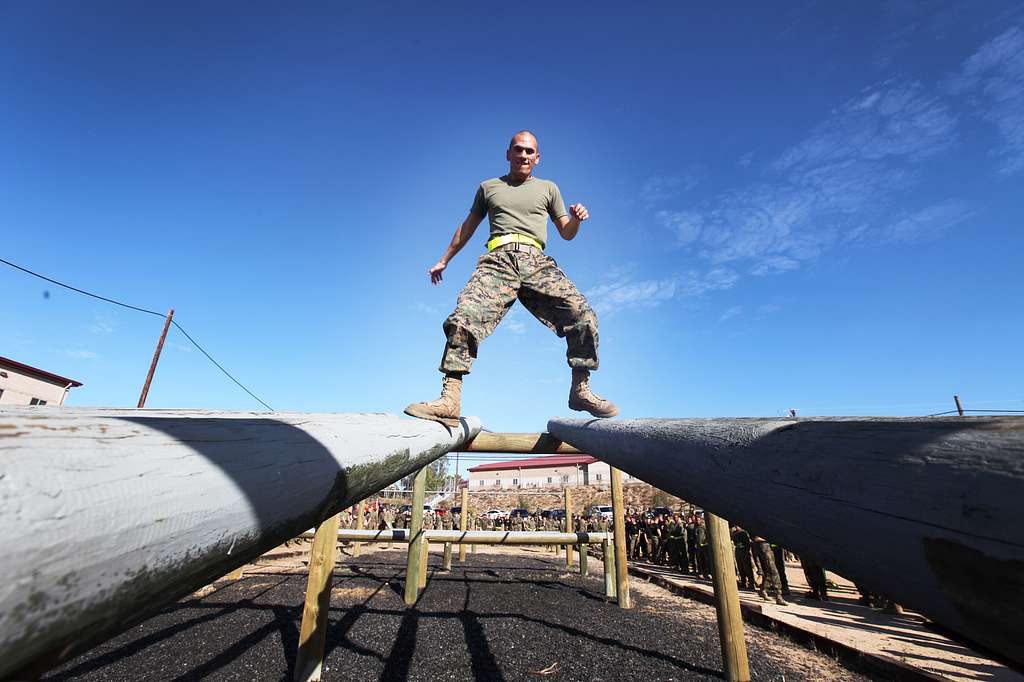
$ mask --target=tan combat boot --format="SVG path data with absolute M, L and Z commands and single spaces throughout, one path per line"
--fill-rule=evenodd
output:
M 589 385 L 589 370 L 573 368 L 572 373 L 572 384 L 569 397 L 568 405 L 570 409 L 578 411 L 586 411 L 595 417 L 604 418 L 614 417 L 619 414 L 619 410 L 613 403 L 594 394 Z
M 445 375 L 440 397 L 434 401 L 414 403 L 406 407 L 404 411 L 408 415 L 424 419 L 439 421 L 446 424 L 454 426 L 458 426 L 461 407 L 461 399 L 462 377 L 454 375 Z

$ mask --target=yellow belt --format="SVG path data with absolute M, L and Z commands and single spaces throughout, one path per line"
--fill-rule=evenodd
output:
M 519 243 L 531 245 L 543 251 L 545 245 L 538 240 L 531 236 L 518 233 L 513 233 L 493 238 L 485 244 L 489 252 L 501 246 L 511 243 Z

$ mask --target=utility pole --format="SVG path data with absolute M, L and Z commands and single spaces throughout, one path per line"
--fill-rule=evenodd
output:
M 144 407 L 148 393 L 162 350 L 163 344 L 174 314 L 174 309 L 171 309 L 168 314 L 151 363 L 138 403 L 137 407 L 140 408 Z

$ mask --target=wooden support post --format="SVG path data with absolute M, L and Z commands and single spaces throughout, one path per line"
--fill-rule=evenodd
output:
M 572 507 L 571 492 L 568 487 L 564 487 L 564 496 L 565 532 L 574 532 L 572 518 Z M 572 559 L 573 545 L 566 545 L 566 567 L 572 567 Z
M 422 590 L 426 588 L 429 564 L 429 543 L 424 536 L 421 546 L 422 548 L 422 558 L 419 575 L 418 576 L 418 589 Z
M 148 373 L 143 386 L 137 406 L 139 408 L 143 408 L 145 404 L 151 384 L 162 350 L 168 330 L 173 318 L 174 311 L 172 308 L 167 315 L 163 329 L 154 353 Z
M 355 506 L 356 510 L 355 525 L 355 530 L 362 530 L 364 527 L 364 520 L 363 501 L 359 501 Z M 359 556 L 360 554 L 361 544 L 356 541 L 353 545 L 353 556 Z
M 295 682 L 315 682 L 320 681 L 328 620 L 332 577 L 336 557 L 337 535 L 341 515 L 334 515 L 317 527 L 311 551 L 307 587 L 300 630 L 299 643 L 293 678 Z
M 616 594 L 620 608 L 631 608 L 627 559 L 626 552 L 624 514 L 624 506 L 621 471 L 611 466 L 611 490 L 612 494 L 614 555 L 616 579 Z
M 709 512 L 705 512 L 709 542 L 715 604 L 726 679 L 732 682 L 749 682 L 750 676 L 737 584 L 733 546 L 731 540 L 729 525 L 725 520 Z
M 582 543 L 578 546 L 579 560 L 579 571 L 580 575 L 585 576 L 588 574 L 588 552 L 589 545 L 586 543 Z
M 469 512 L 468 491 L 468 481 L 467 486 L 462 488 L 461 495 L 460 531 L 465 532 L 468 530 L 468 516 Z M 466 551 L 465 544 L 459 544 L 459 562 L 466 562 Z
M 614 541 L 610 541 L 606 539 L 602 541 L 603 559 L 605 583 L 606 597 L 611 598 L 615 598 L 616 594 L 615 585 L 615 568 L 613 550 L 614 552 Z
M 419 589 L 420 572 L 424 572 L 422 545 L 426 543 L 423 534 L 423 503 L 426 478 L 426 467 L 419 469 L 414 479 L 413 495 L 409 535 L 406 578 L 404 600 L 406 604 L 411 606 L 417 601 Z
M 447 571 L 451 571 L 452 561 L 452 543 L 444 543 L 444 552 L 443 557 L 442 570 Z

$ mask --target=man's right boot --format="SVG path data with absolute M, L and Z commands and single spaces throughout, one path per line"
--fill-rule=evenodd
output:
M 436 400 L 411 404 L 405 408 L 404 412 L 408 415 L 424 419 L 438 421 L 457 427 L 461 409 L 461 399 L 462 377 L 448 374 L 444 376 L 440 398 Z

